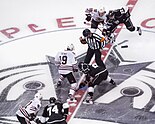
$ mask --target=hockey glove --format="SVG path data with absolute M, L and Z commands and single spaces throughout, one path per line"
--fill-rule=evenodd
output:
M 79 90 L 80 89 L 86 86 L 87 83 L 85 82 L 81 82 L 79 86 Z
M 67 114 L 64 114 L 63 117 L 66 121 L 67 118 Z
M 105 29 L 103 29 L 102 34 L 104 36 L 108 35 L 107 34 L 107 30 Z
M 36 118 L 36 115 L 34 113 L 30 113 L 32 114 L 29 114 L 29 120 L 32 121 Z
M 78 68 L 76 64 L 74 64 L 72 65 L 73 69 L 73 72 L 78 72 Z
M 127 17 L 125 18 L 129 18 L 130 17 L 130 13 L 129 10 L 127 11 L 125 16 Z
M 87 20 L 89 22 L 91 19 L 91 14 L 86 14 L 86 16 L 87 16 L 85 20 Z
M 78 72 L 78 69 L 73 69 L 73 72 Z
M 36 122 L 38 124 L 42 124 L 40 120 L 38 119 L 40 118 L 36 118 L 35 120 L 34 118 L 34 122 Z
M 87 42 L 85 41 L 87 40 L 81 37 L 79 39 L 82 44 L 86 44 Z

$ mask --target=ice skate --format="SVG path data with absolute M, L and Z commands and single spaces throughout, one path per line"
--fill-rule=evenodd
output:
M 67 101 L 68 102 L 77 102 L 77 100 L 73 95 L 69 94 Z
M 113 84 L 111 85 L 117 86 L 117 85 L 115 81 L 111 79 L 111 81 L 109 83 Z
M 83 104 L 93 104 L 94 103 L 91 96 L 88 95 L 84 101 L 83 100 Z

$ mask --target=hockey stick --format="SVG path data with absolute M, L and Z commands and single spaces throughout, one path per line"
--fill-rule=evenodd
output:
M 114 45 L 114 47 L 120 46 L 121 45 L 121 48 L 128 48 L 128 45 L 122 45 L 124 43 L 129 41 L 127 40 L 125 40 L 121 42 Z
M 91 24 L 87 22 L 84 21 L 84 25 L 85 24 L 88 26 L 92 25 Z M 99 31 L 103 32 L 101 31 L 103 30 L 98 27 L 96 28 L 100 30 Z

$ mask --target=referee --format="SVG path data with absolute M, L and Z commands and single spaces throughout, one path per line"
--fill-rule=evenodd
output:
M 89 64 L 94 54 L 95 54 L 95 60 L 98 66 L 106 67 L 105 66 L 105 65 L 102 60 L 101 57 L 101 49 L 105 47 L 107 43 L 104 37 L 102 37 L 95 33 L 92 33 L 89 29 L 85 29 L 84 31 L 83 29 L 83 34 L 84 38 L 80 37 L 79 39 L 82 44 L 88 44 L 88 47 L 86 56 L 84 60 L 84 64 L 85 63 Z

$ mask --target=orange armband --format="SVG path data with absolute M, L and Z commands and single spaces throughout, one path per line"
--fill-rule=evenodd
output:
M 103 37 L 101 37 L 103 38 L 99 41 L 102 42 L 106 39 Z

